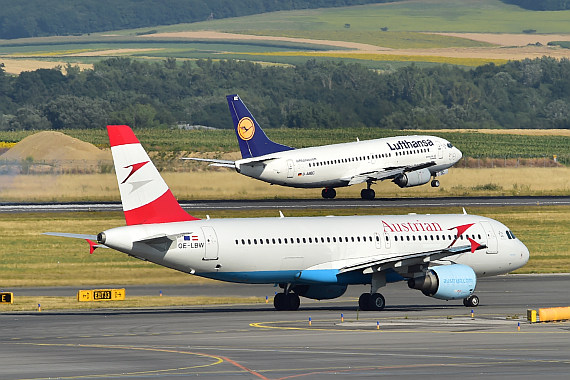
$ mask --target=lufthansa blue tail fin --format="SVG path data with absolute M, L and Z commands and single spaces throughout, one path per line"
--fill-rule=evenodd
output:
M 256 157 L 272 153 L 295 149 L 294 148 L 276 143 L 270 140 L 266 135 L 250 112 L 237 94 L 232 95 L 227 95 L 227 99 L 234 126 L 242 156 L 242 158 L 249 158 Z

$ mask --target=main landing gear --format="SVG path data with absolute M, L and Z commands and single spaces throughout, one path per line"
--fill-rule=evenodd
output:
M 300 303 L 300 299 L 298 295 L 290 291 L 290 286 L 284 285 L 279 285 L 284 288 L 284 293 L 277 293 L 274 297 L 274 306 L 277 311 L 295 311 L 299 309 Z
M 431 182 L 431 186 L 434 187 L 439 187 L 440 185 L 440 184 L 439 180 L 435 179 L 434 178 Z
M 365 311 L 380 311 L 384 309 L 385 305 L 385 299 L 382 294 L 378 293 L 363 293 L 359 298 L 359 306 L 360 310 Z
M 476 295 L 472 295 L 464 299 L 463 300 L 463 305 L 467 307 L 477 307 L 479 304 L 479 299 Z
M 332 199 L 336 197 L 336 190 L 333 188 L 324 188 L 322 191 L 322 197 L 326 199 Z
M 367 188 L 361 190 L 361 198 L 364 200 L 373 200 L 375 197 L 375 192 L 372 188 L 371 190 L 371 182 L 367 182 Z

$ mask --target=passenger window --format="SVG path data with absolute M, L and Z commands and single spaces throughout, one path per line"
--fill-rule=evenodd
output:
M 282 244 L 281 238 L 278 238 L 278 243 L 281 244 Z
M 237 239 L 235 241 L 236 246 L 237 245 L 239 244 L 239 243 Z

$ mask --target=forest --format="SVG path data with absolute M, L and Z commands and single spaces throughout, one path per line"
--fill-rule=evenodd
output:
M 387 72 L 377 72 L 357 63 L 351 64 L 332 61 L 318 63 L 312 59 L 295 67 L 269 66 L 232 60 L 214 61 L 210 60 L 149 62 L 124 58 L 112 58 L 95 63 L 94 69 L 82 71 L 70 65 L 61 69 L 40 69 L 15 76 L 8 75 L 0 68 L 0 130 L 96 128 L 112 123 L 129 124 L 135 128 L 173 127 L 177 124 L 201 125 L 218 128 L 232 128 L 225 95 L 238 93 L 263 127 L 325 128 L 362 127 L 394 129 L 486 128 L 570 128 L 570 60 L 544 57 L 535 60 L 512 61 L 504 65 L 489 64 L 470 69 L 447 65 L 420 68 L 414 64 Z
M 516 5 L 522 8 L 530 10 L 541 11 L 547 11 L 570 10 L 570 1 L 566 0 L 500 0 L 505 3 Z
M 9 39 L 61 35 L 70 35 L 85 34 L 104 31 L 168 25 L 243 16 L 276 11 L 346 6 L 397 1 L 399 0 L 230 0 L 108 0 L 0 0 L 0 39 Z

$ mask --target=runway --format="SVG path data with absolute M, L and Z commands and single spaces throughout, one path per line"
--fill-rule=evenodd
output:
M 430 198 L 380 198 L 373 200 L 351 199 L 291 199 L 269 200 L 212 200 L 180 201 L 181 206 L 187 210 L 243 210 L 276 209 L 282 210 L 291 209 L 312 209 L 323 208 L 332 209 L 355 208 L 419 207 L 489 207 L 512 206 L 559 206 L 570 205 L 570 196 L 506 196 L 502 197 L 452 197 Z M 99 211 L 122 211 L 120 202 L 105 202 L 103 203 L 0 203 L 0 213 L 5 212 L 60 212 Z
M 1 338 L 0 355 L 1 379 L 32 379 L 61 378 L 70 379 L 123 378 L 131 379 L 204 377 L 212 378 L 281 379 L 299 378 L 322 379 L 335 375 L 341 378 L 360 378 L 386 376 L 451 378 L 566 378 L 570 370 L 570 322 L 528 324 L 524 317 L 528 308 L 570 306 L 570 296 L 567 290 L 570 275 L 507 275 L 478 281 L 477 292 L 482 304 L 474 310 L 474 319 L 460 301 L 442 301 L 426 297 L 402 283 L 392 284 L 382 289 L 388 303 L 384 312 L 357 312 L 355 299 L 366 287 L 350 287 L 348 294 L 337 300 L 317 302 L 303 299 L 300 310 L 293 312 L 275 312 L 270 304 L 154 309 L 10 313 L 0 313 Z M 272 294 L 274 287 L 224 284 L 210 286 L 190 285 L 167 287 L 127 287 L 127 294 L 155 294 L 159 288 L 167 294 L 222 295 L 233 289 L 233 294 L 255 295 Z M 14 289 L 16 298 L 24 289 Z M 64 288 L 62 292 L 70 292 L 73 288 Z M 56 294 L 60 288 L 49 288 Z

